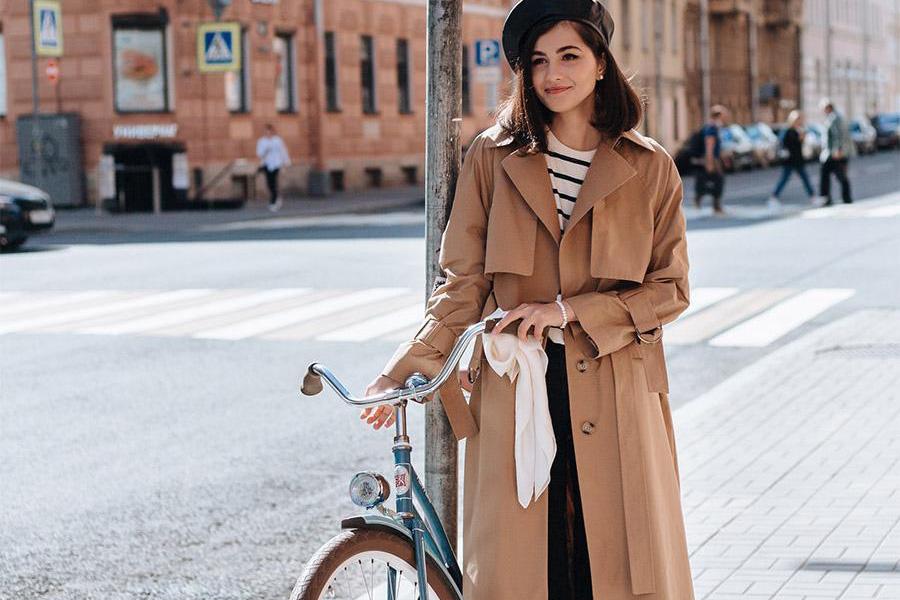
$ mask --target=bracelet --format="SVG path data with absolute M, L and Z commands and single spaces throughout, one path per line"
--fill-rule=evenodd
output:
M 563 320 L 562 325 L 561 323 L 560 329 L 565 329 L 569 321 L 567 311 L 561 300 L 559 298 L 554 301 L 559 307 L 562 314 Z

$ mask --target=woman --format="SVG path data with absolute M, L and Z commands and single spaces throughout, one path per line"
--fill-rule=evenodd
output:
M 661 330 L 688 306 L 687 261 L 681 182 L 672 160 L 656 142 L 632 130 L 641 120 L 641 103 L 608 49 L 614 21 L 600 2 L 588 0 L 524 0 L 513 8 L 504 25 L 503 48 L 517 76 L 516 89 L 505 104 L 498 124 L 477 136 L 466 154 L 439 260 L 446 277 L 428 301 L 425 321 L 413 340 L 402 344 L 366 394 L 376 394 L 398 387 L 413 371 L 435 376 L 461 331 L 499 307 L 509 311 L 497 330 L 521 318 L 516 334 L 523 339 L 530 334 L 543 340 L 549 360 L 546 381 L 557 448 L 549 490 L 524 509 L 517 501 L 514 453 L 515 385 L 486 366 L 479 344 L 469 366 L 474 387 L 467 406 L 457 385 L 445 385 L 439 394 L 457 438 L 466 437 L 463 576 L 465 600 L 528 600 L 593 599 L 690 600 L 693 596 L 684 531 Z M 394 422 L 391 407 L 381 406 L 360 415 L 377 429 Z
M 781 176 L 772 195 L 768 201 L 769 209 L 776 210 L 781 208 L 780 195 L 794 170 L 800 177 L 808 196 L 811 202 L 815 195 L 804 165 L 803 146 L 805 117 L 800 110 L 793 110 L 788 116 L 788 127 L 784 135 L 782 145 L 788 152 L 788 156 L 783 165 Z

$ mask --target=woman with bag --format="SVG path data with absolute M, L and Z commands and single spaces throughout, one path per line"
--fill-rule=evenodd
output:
M 399 387 L 413 371 L 434 378 L 461 331 L 500 308 L 508 311 L 494 331 L 521 320 L 516 333 L 521 340 L 540 339 L 548 359 L 546 385 L 556 447 L 548 489 L 524 508 L 517 498 L 515 452 L 515 383 L 491 370 L 478 344 L 470 364 L 471 398 L 467 405 L 457 382 L 438 391 L 456 438 L 467 438 L 465 462 L 463 589 L 466 600 L 690 600 L 693 596 L 682 511 L 661 329 L 688 307 L 688 269 L 681 181 L 671 158 L 657 142 L 634 131 L 642 116 L 641 102 L 609 51 L 614 19 L 599 0 L 523 0 L 510 11 L 503 29 L 504 52 L 517 77 L 515 89 L 502 108 L 496 125 L 478 135 L 466 154 L 439 256 L 444 276 L 427 303 L 425 321 L 414 339 L 401 345 L 365 394 L 375 394 Z M 390 405 L 365 410 L 361 416 L 376 429 L 394 422 Z

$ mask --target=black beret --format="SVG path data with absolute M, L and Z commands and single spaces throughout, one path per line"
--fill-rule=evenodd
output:
M 548 21 L 572 20 L 584 23 L 594 28 L 609 47 L 614 29 L 614 23 L 608 9 L 598 0 L 521 0 L 508 14 L 503 27 L 502 42 L 506 58 L 513 68 L 518 60 L 519 47 L 526 35 L 535 25 Z

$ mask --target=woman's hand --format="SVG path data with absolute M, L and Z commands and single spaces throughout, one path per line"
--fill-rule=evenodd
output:
M 360 416 L 360 420 L 366 420 L 367 424 L 372 425 L 373 429 L 377 430 L 384 426 L 389 426 L 393 424 L 395 420 L 394 410 L 392 404 L 384 404 L 372 407 L 368 407 L 362 410 Z M 379 375 L 366 389 L 365 396 L 377 395 L 403 387 L 400 383 L 384 375 Z
M 499 333 L 510 323 L 521 318 L 522 322 L 519 327 L 517 333 L 520 340 L 525 341 L 532 327 L 534 337 L 540 339 L 547 327 L 560 327 L 563 322 L 563 316 L 559 306 L 555 302 L 546 304 L 537 303 L 523 304 L 507 313 L 497 324 L 493 329 L 491 335 Z M 566 309 L 570 322 L 576 319 L 574 312 L 567 302 L 561 301 Z

